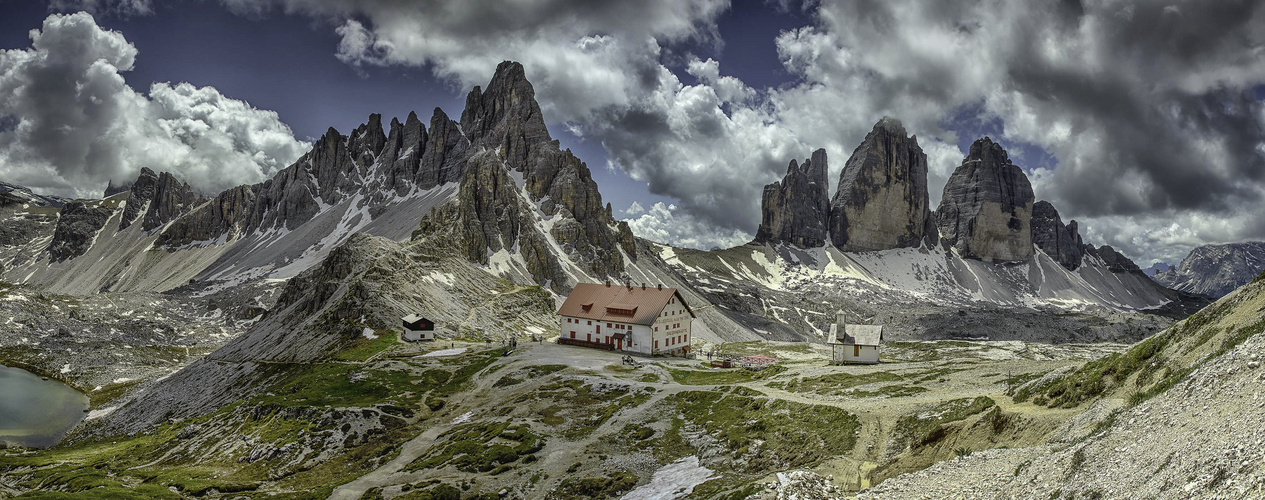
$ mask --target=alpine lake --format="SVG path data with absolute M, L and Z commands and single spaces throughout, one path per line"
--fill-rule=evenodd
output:
M 71 429 L 84 419 L 89 403 L 88 397 L 71 387 L 58 381 L 46 379 L 21 369 L 0 366 L 0 443 L 9 446 L 19 446 L 33 448 L 42 448 L 54 445 Z

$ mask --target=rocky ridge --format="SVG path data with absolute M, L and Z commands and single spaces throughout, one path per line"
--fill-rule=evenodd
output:
M 85 212 L 87 205 L 68 211 L 53 242 L 57 260 L 73 259 L 97 244 L 111 246 L 95 275 L 102 281 L 77 288 L 90 291 L 109 285 L 126 273 L 137 286 L 172 286 L 194 274 L 197 281 L 289 277 L 313 264 L 356 231 L 398 239 L 407 239 L 427 212 L 450 202 L 453 222 L 464 229 L 456 234 L 471 261 L 490 267 L 495 259 L 523 272 L 510 273 L 564 292 L 576 281 L 622 277 L 625 259 L 636 259 L 636 246 L 628 225 L 613 218 L 609 204 L 605 205 L 586 165 L 550 137 L 521 64 L 504 62 L 486 88 L 476 87 L 469 95 L 459 123 L 435 108 L 428 129 L 414 112 L 384 128 L 381 115 L 374 114 L 347 137 L 330 127 L 306 154 L 272 178 L 258 184 L 238 186 L 204 200 L 170 174 L 143 169 L 137 180 L 119 187 L 110 182 L 111 200 L 130 192 L 116 231 L 97 232 L 107 213 Z M 67 281 L 56 271 L 29 261 L 9 278 L 34 284 Z M 142 257 L 149 261 L 146 272 L 181 274 L 138 278 L 126 270 Z M 177 263 L 184 250 L 200 250 L 197 264 Z M 167 249 L 167 262 L 153 262 L 163 256 L 142 252 L 151 246 Z M 125 231 L 139 220 L 145 234 Z M 32 196 L 6 195 L 24 203 Z
M 1265 242 L 1246 242 L 1218 245 L 1207 245 L 1196 248 L 1177 266 L 1164 270 L 1159 270 L 1154 273 L 1153 280 L 1165 286 L 1178 290 L 1206 295 L 1217 298 L 1221 297 L 1250 281 L 1265 270 Z
M 946 182 L 941 203 L 936 212 L 936 221 L 943 246 L 957 250 L 961 255 L 986 261 L 1021 261 L 1029 259 L 1033 255 L 1031 221 L 1035 197 L 1028 179 L 1021 169 L 1012 163 L 1003 147 L 986 137 L 974 142 L 967 156 Z
M 762 220 L 754 240 L 760 243 L 789 243 L 802 248 L 820 247 L 827 242 L 830 210 L 827 173 L 828 169 L 825 149 L 817 149 L 802 165 L 792 160 L 782 181 L 766 185 L 763 190 L 762 201 Z

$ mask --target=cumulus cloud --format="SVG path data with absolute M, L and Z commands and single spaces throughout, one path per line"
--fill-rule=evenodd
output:
M 31 30 L 31 47 L 0 52 L 0 116 L 7 116 L 11 126 L 0 129 L 0 178 L 54 194 L 98 198 L 108 180 L 120 181 L 133 179 L 142 167 L 171 172 L 210 194 L 238 184 L 263 180 L 299 157 L 310 146 L 298 140 L 274 112 L 255 109 L 247 103 L 222 96 L 215 88 L 156 82 L 145 96 L 129 87 L 119 73 L 132 70 L 138 52 L 120 33 L 101 29 L 90 14 L 82 12 L 68 15 L 54 14 L 45 19 L 41 30 Z
M 665 243 L 670 242 L 672 245 L 703 249 L 726 248 L 741 245 L 750 241 L 751 237 L 741 231 L 719 227 L 686 213 L 680 211 L 676 205 L 657 202 L 648 210 L 636 217 L 625 219 L 632 231 L 640 237 L 657 242 Z

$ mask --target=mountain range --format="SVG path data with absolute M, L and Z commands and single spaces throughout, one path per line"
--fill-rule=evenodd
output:
M 1265 242 L 1245 242 L 1239 243 L 1200 246 L 1194 249 L 1178 266 L 1156 271 L 1152 277 L 1157 283 L 1173 289 L 1220 298 L 1249 282 L 1265 270 Z

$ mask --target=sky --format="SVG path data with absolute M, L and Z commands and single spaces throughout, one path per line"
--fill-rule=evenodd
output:
M 0 178 L 52 195 L 98 197 L 107 182 L 133 179 L 142 167 L 171 172 L 206 193 L 267 179 L 302 155 L 330 126 L 346 134 L 373 113 L 402 118 L 414 110 L 426 121 L 436 106 L 458 117 L 469 88 L 487 83 L 499 61 L 522 62 L 553 136 L 590 166 L 605 198 L 641 238 L 696 248 L 730 247 L 750 241 L 760 220 L 760 190 L 819 147 L 828 150 L 832 191 L 847 157 L 882 116 L 899 118 L 928 156 L 931 203 L 938 206 L 944 184 L 973 141 L 987 134 L 1002 144 L 1031 179 L 1037 198 L 1051 201 L 1066 221 L 1077 219 L 1086 243 L 1112 245 L 1145 267 L 1156 261 L 1176 263 L 1197 245 L 1265 239 L 1265 1 L 921 1 L 905 0 L 807 1 L 645 0 L 632 3 L 573 0 L 256 0 L 0 0 Z

